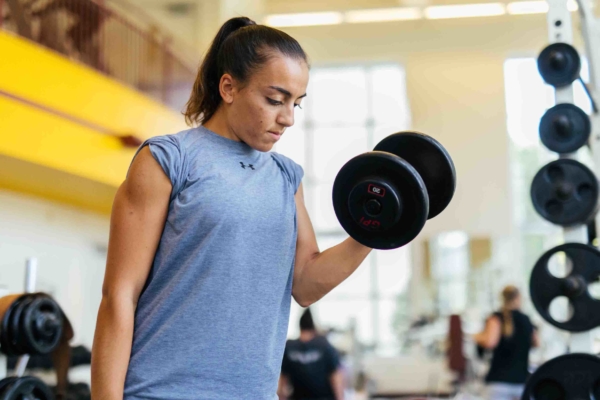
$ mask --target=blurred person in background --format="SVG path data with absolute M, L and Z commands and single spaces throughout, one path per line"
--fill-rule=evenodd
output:
M 284 353 L 278 393 L 280 399 L 303 400 L 342 400 L 344 396 L 344 380 L 338 352 L 328 341 L 325 337 L 318 334 L 309 307 L 304 312 L 299 321 L 300 329 L 300 339 L 287 341 Z M 287 393 L 290 386 L 292 390 L 289 397 Z
M 491 365 L 485 380 L 488 388 L 486 397 L 491 400 L 519 400 L 523 391 L 525 383 L 528 377 L 529 353 L 531 348 L 539 346 L 539 339 L 535 328 L 527 315 L 521 312 L 521 296 L 519 290 L 514 286 L 506 286 L 502 292 L 502 307 L 500 311 L 493 314 L 487 319 L 484 331 L 473 336 L 476 343 L 483 348 L 493 350 Z

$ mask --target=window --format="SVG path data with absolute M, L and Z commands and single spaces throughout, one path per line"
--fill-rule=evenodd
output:
M 378 65 L 355 65 L 331 67 L 316 67 L 311 70 L 310 82 L 302 110 L 297 109 L 295 116 L 295 125 L 287 130 L 275 149 L 303 166 L 305 173 L 303 181 L 305 200 L 317 237 L 320 249 L 324 250 L 340 243 L 347 237 L 336 218 L 331 199 L 332 186 L 338 171 L 352 157 L 372 149 L 383 138 L 393 133 L 407 129 L 410 125 L 410 116 L 406 93 L 404 69 L 396 64 Z M 410 275 L 410 250 L 408 246 L 399 249 L 373 252 L 355 273 L 312 307 L 317 322 L 322 329 L 332 328 L 346 330 L 356 322 L 358 339 L 364 344 L 387 348 L 394 347 L 396 342 L 394 327 L 399 315 L 404 315 L 404 307 L 397 307 L 402 303 Z M 289 334 L 293 337 L 298 335 L 297 321 L 302 311 L 295 303 L 291 313 Z

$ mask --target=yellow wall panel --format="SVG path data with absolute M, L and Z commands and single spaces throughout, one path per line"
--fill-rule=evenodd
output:
M 135 150 L 125 148 L 117 138 L 103 134 L 65 119 L 9 99 L 0 97 L 2 140 L 0 140 L 0 153 L 12 157 L 52 168 L 107 184 L 117 186 L 123 181 L 127 169 Z
M 0 31 L 0 168 L 0 187 L 23 192 L 101 212 L 109 212 L 116 189 L 124 179 L 135 150 L 124 146 L 117 136 L 133 135 L 143 140 L 156 135 L 174 133 L 186 128 L 183 116 L 136 91 L 82 65 L 10 33 Z
M 0 90 L 27 100 L 59 111 L 104 128 L 117 134 L 133 134 L 141 138 L 146 138 L 160 134 L 185 129 L 183 117 L 178 113 L 171 110 L 138 92 L 87 67 L 10 33 L 0 31 Z

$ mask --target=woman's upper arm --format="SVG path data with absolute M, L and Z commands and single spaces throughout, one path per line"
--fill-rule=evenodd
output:
M 487 348 L 491 349 L 495 348 L 498 344 L 500 340 L 502 332 L 501 322 L 499 318 L 494 315 L 487 320 L 486 324 L 485 331 L 487 338 Z
M 109 243 L 106 270 L 103 287 L 103 296 L 115 296 L 129 298 L 136 304 L 148 276 L 163 229 L 167 215 L 172 187 L 171 182 L 151 153 L 147 145 L 136 156 L 129 170 L 127 178 L 119 188 L 115 197 L 111 217 Z
M 303 266 L 319 252 L 318 246 L 314 230 L 304 203 L 303 190 L 301 182 L 295 195 L 295 199 L 297 212 L 298 230 L 296 252 L 295 266 L 294 275 L 297 276 L 301 273 Z
M 534 329 L 532 331 L 532 347 L 536 348 L 540 346 L 540 343 L 539 334 L 536 328 L 534 326 Z

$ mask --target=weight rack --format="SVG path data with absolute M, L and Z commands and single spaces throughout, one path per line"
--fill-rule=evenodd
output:
M 594 244 L 600 219 L 598 208 L 600 197 L 598 178 L 600 174 L 600 118 L 596 101 L 599 91 L 600 67 L 600 21 L 593 16 L 590 0 L 577 0 L 581 24 L 581 32 L 585 45 L 589 68 L 590 82 L 587 86 L 581 78 L 577 69 L 575 74 L 565 72 L 568 64 L 581 66 L 578 52 L 572 47 L 573 35 L 571 15 L 567 0 L 547 0 L 548 5 L 547 22 L 549 44 L 538 57 L 538 68 L 544 80 L 554 88 L 555 104 L 567 104 L 563 108 L 574 110 L 579 117 L 563 114 L 562 121 L 548 109 L 540 124 L 540 135 L 543 145 L 559 154 L 558 160 L 542 167 L 532 182 L 531 195 L 534 207 L 541 216 L 552 223 L 563 226 L 564 244 L 548 250 L 533 267 L 530 285 L 531 298 L 539 313 L 547 322 L 570 333 L 568 341 L 568 353 L 547 361 L 529 378 L 522 399 L 571 398 L 598 396 L 600 392 L 600 359 L 594 355 L 592 330 L 600 325 L 596 318 L 586 318 L 600 310 L 600 301 L 592 299 L 587 286 L 600 277 L 600 254 Z M 548 265 L 551 256 L 563 250 L 572 261 L 572 270 L 563 278 L 550 277 Z M 557 149 L 547 140 L 549 131 L 543 127 L 553 130 L 551 138 L 567 143 L 569 133 L 574 138 L 575 132 L 573 117 L 588 124 L 579 124 L 588 128 L 579 130 L 578 134 L 585 131 L 590 137 L 579 141 L 579 146 Z M 573 308 L 573 313 L 568 321 L 558 322 L 550 314 L 549 308 L 553 297 L 566 296 Z M 592 105 L 593 112 L 588 120 L 574 104 L 573 82 L 578 79 L 584 87 Z M 573 213 L 580 212 L 574 199 L 584 205 L 584 196 L 590 210 L 576 223 L 558 222 L 556 217 L 570 206 Z M 594 165 L 591 171 L 578 162 L 578 151 L 587 141 Z M 561 82 L 552 81 L 550 74 L 556 73 L 560 79 L 560 69 L 568 77 Z M 580 178 L 583 172 L 591 174 L 591 179 L 584 183 L 585 191 L 580 191 L 585 178 Z M 576 169 L 575 173 L 569 173 L 568 168 Z

